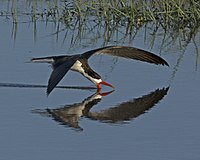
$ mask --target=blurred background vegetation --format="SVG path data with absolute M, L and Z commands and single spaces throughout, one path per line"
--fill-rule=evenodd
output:
M 17 31 L 18 23 L 25 23 L 30 22 L 34 24 L 34 34 L 37 35 L 37 22 L 42 21 L 49 23 L 54 23 L 56 28 L 54 33 L 59 37 L 59 33 L 65 34 L 63 41 L 65 40 L 69 31 L 74 33 L 71 39 L 71 45 L 78 43 L 81 40 L 83 36 L 88 35 L 91 42 L 96 42 L 99 38 L 103 38 L 104 41 L 102 45 L 106 45 L 111 42 L 117 44 L 130 43 L 141 29 L 144 31 L 144 41 L 150 41 L 150 48 L 154 45 L 156 37 L 162 33 L 161 48 L 169 48 L 175 44 L 179 44 L 179 46 L 183 51 L 190 42 L 194 43 L 198 55 L 198 50 L 195 38 L 199 32 L 200 16 L 200 4 L 198 0 L 118 0 L 77 0 L 73 1 L 49 0 L 7 0 L 9 1 L 0 0 L 0 16 L 5 18 L 5 19 L 13 22 L 13 30 L 12 34 L 15 39 Z

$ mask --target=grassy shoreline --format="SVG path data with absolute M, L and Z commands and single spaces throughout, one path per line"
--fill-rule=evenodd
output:
M 13 17 L 13 22 L 17 22 L 17 16 L 24 15 L 36 17 L 49 18 L 49 17 L 61 19 L 65 22 L 69 22 L 74 19 L 82 20 L 86 20 L 90 17 L 94 17 L 96 21 L 105 21 L 105 23 L 109 23 L 114 22 L 123 24 L 127 23 L 130 25 L 140 25 L 147 22 L 162 23 L 163 27 L 167 28 L 171 28 L 175 23 L 181 28 L 185 27 L 192 24 L 200 23 L 200 3 L 196 0 L 181 0 L 183 1 L 175 0 L 137 0 L 136 1 L 130 0 L 76 0 L 71 2 L 57 1 L 51 1 L 47 2 L 41 1 L 30 1 L 24 0 L 24 5 L 27 5 L 26 11 L 20 11 L 20 3 L 13 0 L 8 2 L 3 1 L 6 10 L 0 9 L 0 16 L 4 16 Z
M 75 32 L 77 36 L 73 39 L 79 39 L 84 33 L 96 30 L 101 30 L 105 43 L 109 41 L 114 34 L 117 36 L 122 33 L 124 39 L 129 36 L 132 40 L 140 28 L 149 28 L 149 24 L 151 24 L 152 40 L 160 29 L 162 29 L 162 33 L 166 34 L 164 41 L 170 39 L 172 44 L 180 38 L 185 41 L 186 46 L 196 35 L 199 31 L 200 27 L 200 5 L 197 0 L 151 0 L 134 0 L 89 0 L 61 1 L 57 0 L 49 1 L 40 0 L 36 1 L 23 0 L 19 1 L 13 0 L 10 1 L 0 1 L 0 17 L 5 17 L 13 22 L 14 29 L 13 29 L 16 34 L 17 25 L 20 21 L 21 17 L 28 17 L 29 21 L 34 23 L 34 35 L 36 35 L 36 25 L 37 21 L 41 21 L 52 22 L 59 27 L 60 22 L 65 28 L 59 29 L 54 33 L 57 34 L 66 30 L 71 30 Z
M 162 25 L 167 27 L 165 28 L 170 28 L 173 24 L 179 22 L 180 27 L 185 28 L 186 24 L 195 23 L 199 23 L 200 19 L 200 5 L 197 1 L 181 0 L 183 1 L 173 0 L 159 0 L 147 1 L 143 0 L 141 1 L 119 0 L 118 1 L 114 0 L 107 1 L 107 0 L 87 0 L 83 1 L 75 1 L 70 5 L 69 3 L 65 3 L 65 7 L 63 9 L 63 17 L 65 20 L 69 20 L 75 16 L 77 18 L 81 18 L 85 19 L 89 16 L 92 16 L 98 19 L 103 20 L 107 23 L 114 21 L 120 23 L 124 23 L 125 22 L 131 25 L 136 25 L 148 22 L 150 21 L 155 23 L 159 22 L 164 24 Z

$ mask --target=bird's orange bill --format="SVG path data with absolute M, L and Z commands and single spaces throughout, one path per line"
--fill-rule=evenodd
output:
M 104 81 L 101 82 L 97 84 L 97 88 L 100 89 L 101 87 L 100 86 L 101 84 L 104 85 L 114 88 L 115 87 L 110 84 Z

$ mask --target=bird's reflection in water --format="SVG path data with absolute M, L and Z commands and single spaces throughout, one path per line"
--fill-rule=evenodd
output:
M 86 117 L 92 120 L 97 120 L 101 122 L 116 123 L 121 123 L 129 121 L 143 114 L 154 106 L 166 95 L 169 89 L 169 87 L 166 88 L 158 89 L 148 94 L 138 98 L 134 98 L 125 102 L 123 102 L 107 109 L 102 110 L 95 112 L 91 112 L 90 109 L 94 106 L 101 101 L 102 97 L 107 95 L 111 93 L 112 91 L 111 92 L 99 93 L 98 92 L 92 95 L 85 99 L 80 103 L 76 103 L 71 105 L 65 105 L 64 107 L 53 109 L 47 109 L 49 108 L 42 110 L 38 109 L 31 111 L 34 113 L 47 116 L 58 122 L 63 125 L 67 126 L 80 131 L 83 130 L 79 125 L 79 121 L 80 117 Z
M 111 92 L 105 92 L 103 93 L 97 92 L 94 94 L 88 97 L 81 102 L 79 103 L 75 103 L 70 105 L 66 105 L 60 108 L 52 109 L 47 108 L 47 109 L 44 110 L 38 109 L 31 111 L 34 113 L 38 113 L 38 114 L 50 117 L 52 117 L 52 119 L 58 122 L 60 123 L 58 124 L 64 125 L 70 127 L 79 131 L 83 130 L 79 125 L 79 121 L 80 117 L 87 115 L 91 108 L 101 101 L 102 97 L 107 95 L 113 92 L 114 91 L 109 91 Z

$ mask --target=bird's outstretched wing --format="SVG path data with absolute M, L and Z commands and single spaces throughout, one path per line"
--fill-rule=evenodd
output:
M 105 47 L 96 49 L 83 53 L 83 57 L 84 56 L 88 58 L 94 54 L 106 54 L 114 56 L 118 56 L 120 57 L 133 59 L 155 64 L 158 65 L 158 64 L 165 65 L 169 66 L 169 64 L 162 58 L 161 57 L 154 54 L 150 52 L 140 49 L 132 47 L 124 46 L 109 46 Z
M 77 60 L 78 58 L 78 56 L 74 56 L 70 58 L 69 58 L 62 63 L 58 65 L 54 65 L 53 70 L 48 81 L 47 94 L 48 96 L 51 92 L 61 80 L 64 76 L 70 69 Z

